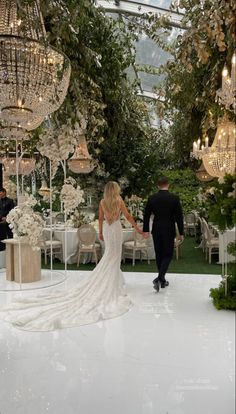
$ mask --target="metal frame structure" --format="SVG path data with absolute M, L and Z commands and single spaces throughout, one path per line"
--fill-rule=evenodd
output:
M 127 14 L 135 16 L 140 16 L 144 14 L 155 14 L 161 16 L 165 16 L 169 17 L 171 22 L 171 26 L 175 27 L 182 28 L 181 21 L 185 13 L 178 12 L 155 6 L 143 4 L 139 2 L 135 2 L 127 0 L 96 0 L 96 5 L 111 13 Z

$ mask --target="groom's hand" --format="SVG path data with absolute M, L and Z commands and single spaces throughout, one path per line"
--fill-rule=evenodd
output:
M 150 234 L 149 232 L 143 232 L 143 236 L 145 239 L 149 238 Z

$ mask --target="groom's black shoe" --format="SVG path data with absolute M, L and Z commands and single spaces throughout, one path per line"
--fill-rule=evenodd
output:
M 165 280 L 166 281 L 161 282 L 161 288 L 165 288 L 165 287 L 169 286 L 169 282 Z
M 159 280 L 157 280 L 153 282 L 153 287 L 158 293 L 160 289 L 160 284 Z

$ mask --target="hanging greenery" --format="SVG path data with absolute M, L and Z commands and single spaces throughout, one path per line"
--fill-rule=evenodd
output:
M 225 112 L 216 102 L 216 92 L 221 86 L 221 73 L 225 62 L 230 68 L 230 62 L 234 51 L 236 40 L 236 3 L 232 0 L 203 1 L 199 0 L 180 0 L 172 5 L 173 11 L 184 10 L 184 14 L 181 24 L 183 29 L 179 31 L 178 38 L 166 46 L 162 40 L 164 33 L 169 33 L 177 28 L 171 28 L 170 19 L 144 15 L 131 21 L 131 27 L 139 23 L 139 30 L 145 33 L 155 41 L 157 45 L 161 47 L 172 55 L 167 63 L 158 68 L 157 74 L 165 74 L 162 83 L 155 88 L 155 92 L 161 96 L 165 95 L 164 118 L 171 120 L 170 131 L 174 141 L 176 166 L 181 167 L 194 164 L 189 156 L 193 141 L 208 132 L 211 145 L 215 132 L 217 120 Z M 234 114 L 228 110 L 228 116 L 234 120 Z M 146 68 L 146 72 L 150 72 L 150 68 Z

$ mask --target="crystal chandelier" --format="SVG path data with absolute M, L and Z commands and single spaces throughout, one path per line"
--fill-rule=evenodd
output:
M 30 136 L 29 132 L 22 128 L 16 127 L 17 126 L 13 127 L 0 127 L 0 140 L 13 140 L 22 141 L 29 140 L 31 136 Z
M 226 64 L 224 67 L 222 73 L 222 85 L 221 89 L 217 90 L 216 95 L 216 101 L 218 100 L 221 105 L 225 106 L 225 108 L 229 110 L 233 108 L 234 112 L 236 112 L 236 52 L 234 52 L 231 62 L 232 66 L 231 67 L 231 76 L 230 78 Z
M 208 182 L 213 180 L 215 178 L 210 175 L 209 175 L 204 166 L 203 162 L 202 162 L 200 167 L 199 168 L 196 172 L 196 176 L 200 181 L 204 182 Z
M 95 166 L 91 157 L 88 151 L 86 140 L 84 135 L 80 135 L 79 138 L 78 142 L 78 146 L 76 148 L 75 152 L 72 157 L 68 160 L 68 165 L 70 170 L 75 173 L 89 173 L 93 170 Z
M 42 17 L 38 0 L 34 0 L 30 2 L 20 2 L 16 0 L 0 0 L 0 112 L 0 119 L 5 120 L 7 125 L 13 127 L 21 127 L 28 130 L 32 130 L 41 124 L 45 116 L 52 113 L 59 108 L 65 98 L 69 83 L 70 73 L 71 69 L 69 59 L 63 54 L 47 44 L 46 37 L 46 33 Z
M 225 174 L 235 174 L 236 143 L 236 128 L 234 123 L 230 121 L 226 118 L 222 118 L 218 124 L 217 131 L 213 142 L 211 147 L 208 146 L 208 137 L 205 138 L 205 146 L 201 143 L 200 139 L 196 142 L 193 143 L 193 150 L 192 155 L 196 158 L 202 159 L 205 168 L 209 175 L 213 177 L 224 177 Z
M 5 174 L 9 176 L 10 175 L 17 175 L 17 174 L 26 176 L 31 174 L 35 167 L 36 160 L 34 158 L 30 158 L 20 157 L 19 158 L 13 157 L 7 157 L 2 160 L 2 162 L 4 166 Z
M 40 195 L 46 199 L 48 199 L 50 196 L 50 187 L 49 189 L 46 182 L 43 178 L 42 181 L 40 189 L 38 190 L 38 194 Z

